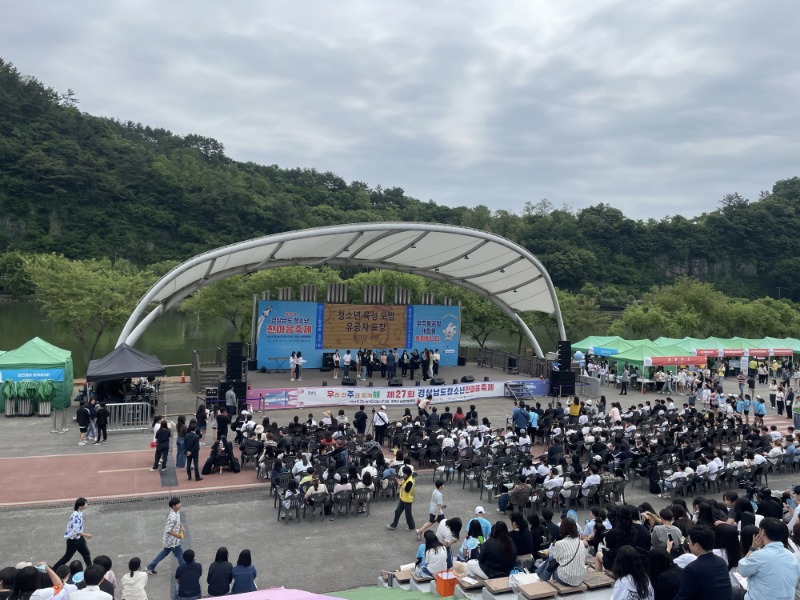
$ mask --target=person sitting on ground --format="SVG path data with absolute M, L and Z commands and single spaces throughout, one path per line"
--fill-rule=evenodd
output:
M 422 575 L 432 577 L 439 572 L 447 570 L 447 559 L 448 553 L 446 549 L 433 531 L 426 531 L 424 534 L 425 552 L 424 557 L 420 566 L 420 571 Z
M 617 553 L 613 566 L 615 582 L 612 595 L 612 600 L 654 600 L 654 591 L 649 579 L 647 571 L 638 551 L 631 545 L 622 545 Z
M 510 536 L 506 523 L 502 521 L 498 521 L 493 525 L 489 539 L 483 544 L 478 560 L 472 559 L 464 563 L 455 563 L 454 570 L 462 574 L 469 573 L 477 577 L 484 579 L 500 577 L 507 577 L 516 564 L 516 548 Z
M 200 582 L 200 578 L 202 574 L 202 567 L 199 563 L 195 561 L 195 554 L 193 550 L 189 549 L 183 551 L 184 564 L 178 566 L 175 577 L 177 587 L 176 596 L 176 600 L 195 600 L 201 597 L 202 593 Z
M 231 592 L 232 595 L 249 592 L 258 591 L 255 582 L 257 575 L 256 569 L 252 564 L 251 553 L 249 549 L 243 549 L 240 554 L 237 560 L 237 565 L 232 569 L 233 585 Z
M 457 560 L 464 562 L 477 557 L 480 551 L 480 547 L 484 542 L 483 531 L 480 522 L 476 519 L 472 519 L 469 523 L 466 537 L 460 548 L 457 556 Z
M 574 520 L 570 518 L 566 518 L 561 521 L 559 529 L 560 539 L 554 543 L 548 561 L 544 562 L 537 570 L 537 575 L 542 581 L 546 581 L 553 577 L 561 584 L 574 587 L 581 584 L 586 573 L 586 546 L 580 538 L 577 526 Z M 549 569 L 547 564 L 554 560 L 558 565 L 554 571 Z
M 227 547 L 221 547 L 217 549 L 214 562 L 209 567 L 206 582 L 208 585 L 208 595 L 215 597 L 224 596 L 229 594 L 232 581 L 232 573 L 233 567 L 229 561 L 229 555 Z
M 515 545 L 517 553 L 517 559 L 523 561 L 533 559 L 533 542 L 527 521 L 520 512 L 513 512 L 509 517 L 511 525 L 510 535 Z

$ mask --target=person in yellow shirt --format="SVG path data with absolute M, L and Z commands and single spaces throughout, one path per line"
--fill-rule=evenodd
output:
M 403 473 L 404 477 L 399 481 L 399 498 L 392 523 L 387 525 L 387 529 L 395 530 L 399 522 L 401 514 L 405 512 L 408 529 L 414 531 L 416 530 L 412 509 L 414 498 L 414 482 L 413 471 L 411 467 L 407 465 L 403 467 Z

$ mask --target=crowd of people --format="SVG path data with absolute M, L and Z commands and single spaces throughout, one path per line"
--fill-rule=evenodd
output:
M 247 409 L 210 414 L 203 405 L 189 421 L 182 416 L 175 425 L 160 417 L 154 418 L 155 469 L 163 468 L 174 436 L 176 440 L 176 465 L 197 479 L 201 447 L 212 445 L 202 471 L 253 460 L 287 509 L 295 496 L 335 511 L 334 495 L 366 489 L 373 494 L 391 487 L 398 497 L 390 530 L 398 528 L 401 518 L 420 541 L 416 559 L 420 574 L 431 574 L 447 568 L 485 578 L 511 573 L 514 568 L 534 569 L 540 577 L 576 587 L 584 578 L 588 563 L 615 576 L 614 598 L 645 600 L 667 598 L 744 598 L 746 584 L 750 598 L 791 598 L 800 575 L 800 485 L 781 493 L 760 485 L 760 477 L 775 469 L 795 470 L 799 459 L 800 432 L 787 423 L 786 432 L 763 423 L 766 412 L 794 409 L 793 396 L 776 386 L 774 404 L 749 393 L 723 394 L 723 379 L 699 372 L 683 387 L 685 396 L 664 396 L 623 407 L 620 403 L 572 398 L 548 403 L 516 401 L 507 422 L 497 429 L 475 409 L 432 406 L 430 397 L 393 420 L 382 405 L 369 414 L 364 405 L 349 419 L 343 409 L 324 411 L 318 422 L 312 413 L 281 425 L 265 416 L 259 423 Z M 498 472 L 510 485 L 508 492 L 496 495 L 497 511 L 512 514 L 491 524 L 480 505 L 468 519 L 446 516 L 446 477 L 458 471 L 468 478 L 478 470 Z M 202 569 L 192 551 L 181 549 L 180 501 L 173 499 L 160 553 L 142 571 L 140 562 L 129 574 L 139 582 L 155 572 L 158 562 L 172 553 L 179 562 L 178 585 L 184 580 L 181 599 L 194 597 Z M 77 502 L 66 533 L 67 551 L 51 572 L 35 569 L 37 585 L 48 576 L 54 598 L 70 585 L 63 568 L 77 551 L 84 558 L 86 583 L 97 580 L 83 530 L 82 509 Z M 431 489 L 428 519 L 418 528 L 414 515 L 417 470 L 426 464 L 443 475 Z M 648 502 L 633 507 L 615 490 L 637 476 L 648 482 L 652 495 L 670 500 L 667 506 L 658 511 Z M 584 496 L 592 506 L 592 517 L 581 527 L 570 501 Z M 542 491 L 526 519 L 517 511 L 519 494 L 535 498 Z M 745 491 L 726 490 L 718 502 L 707 495 L 724 481 Z M 558 523 L 552 521 L 561 504 L 564 508 Z M 695 496 L 689 508 L 685 494 L 690 490 Z M 65 582 L 59 589 L 53 577 Z
M 51 568 L 45 561 L 34 564 L 24 562 L 0 570 L 0 600 L 111 600 L 116 597 L 126 600 L 147 600 L 149 577 L 157 575 L 156 566 L 172 553 L 179 563 L 171 586 L 175 592 L 170 596 L 176 600 L 198 600 L 202 597 L 215 597 L 255 591 L 257 574 L 249 548 L 241 550 L 235 566 L 229 562 L 229 550 L 223 546 L 217 549 L 214 559 L 208 566 L 204 587 L 202 582 L 203 568 L 193 549 L 183 549 L 181 544 L 185 532 L 180 513 L 182 506 L 180 498 L 174 497 L 169 500 L 169 511 L 164 528 L 160 552 L 143 569 L 140 557 L 130 558 L 125 574 L 119 577 L 114 574 L 112 559 L 106 555 L 98 555 L 92 558 L 87 542 L 93 536 L 85 530 L 84 512 L 89 504 L 86 498 L 77 498 L 64 533 L 66 552 Z M 78 552 L 83 560 L 70 560 Z
M 353 355 L 350 350 L 346 350 L 342 356 L 337 348 L 332 357 L 333 378 L 338 380 L 340 369 L 344 378 L 352 374 L 363 381 L 371 379 L 376 372 L 380 372 L 381 378 L 390 379 L 396 377 L 399 370 L 401 377 L 409 376 L 410 380 L 415 380 L 415 375 L 418 370 L 422 373 L 422 380 L 426 381 L 438 375 L 441 357 L 439 350 L 424 348 L 421 352 L 415 348 L 410 352 L 404 348 L 400 353 L 397 348 L 380 350 L 368 349 L 360 349 Z

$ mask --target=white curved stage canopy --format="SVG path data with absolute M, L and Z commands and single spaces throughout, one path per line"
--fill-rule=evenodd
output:
M 183 299 L 211 283 L 231 276 L 285 266 L 356 265 L 404 272 L 450 283 L 470 290 L 490 300 L 519 326 L 538 355 L 543 356 L 538 340 L 517 313 L 533 311 L 555 315 L 561 339 L 566 339 L 563 321 L 554 287 L 548 273 L 538 259 L 525 249 L 502 237 L 478 230 L 439 224 L 385 222 L 341 225 L 288 232 L 239 242 L 197 255 L 175 267 L 151 287 L 138 303 L 121 332 L 117 344 L 133 345 L 152 322 Z M 158 304 L 142 318 L 152 303 Z

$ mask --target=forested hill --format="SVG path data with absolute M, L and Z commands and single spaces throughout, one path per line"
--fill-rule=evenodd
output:
M 520 243 L 542 259 L 559 287 L 575 291 L 587 283 L 638 295 L 652 284 L 667 282 L 681 274 L 716 283 L 719 288 L 736 296 L 779 295 L 800 301 L 800 179 L 793 177 L 776 183 L 771 192 L 752 202 L 733 194 L 721 200 L 719 210 L 704 215 L 641 221 L 627 218 L 622 211 L 602 203 L 577 211 L 553 208 L 548 201 L 520 206 L 520 214 L 491 210 L 485 206 L 452 208 L 407 197 L 401 188 L 383 189 L 360 182 L 348 183 L 332 173 L 237 162 L 225 157 L 223 143 L 200 135 L 179 135 L 150 126 L 95 117 L 81 112 L 72 93 L 61 94 L 20 73 L 10 63 L 0 60 L 0 250 L 32 252 L 57 252 L 75 258 L 110 256 L 126 258 L 138 264 L 184 259 L 200 251 L 242 239 L 294 229 L 341 223 L 392 220 L 439 222 L 490 230 Z

